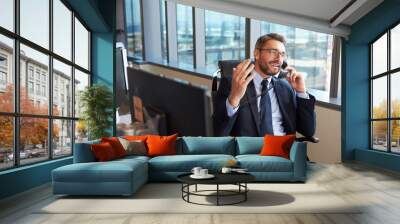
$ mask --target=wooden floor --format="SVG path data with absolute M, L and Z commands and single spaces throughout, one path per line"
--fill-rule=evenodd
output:
M 400 224 L 400 174 L 390 172 L 356 163 L 348 163 L 344 164 L 327 165 L 319 164 L 310 164 L 308 183 L 316 183 L 335 193 L 346 201 L 362 202 L 368 205 L 363 208 L 361 213 L 353 214 L 235 214 L 122 214 L 37 214 L 32 212 L 53 200 L 49 184 L 0 202 L 0 223 L 27 223 L 31 224 L 70 223 L 82 223 L 87 224 L 91 223 L 122 224 L 155 224 L 159 223 L 166 224 L 184 224 L 188 223 L 199 224 L 214 224 L 225 223 L 234 224 L 243 223 L 247 224 L 264 223 L 302 223 L 306 224 L 319 223 L 359 223 Z

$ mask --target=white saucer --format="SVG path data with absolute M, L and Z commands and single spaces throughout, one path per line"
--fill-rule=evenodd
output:
M 203 175 L 196 175 L 192 174 L 191 176 L 190 174 L 190 178 L 197 179 L 210 179 L 215 177 L 215 176 L 211 174 Z

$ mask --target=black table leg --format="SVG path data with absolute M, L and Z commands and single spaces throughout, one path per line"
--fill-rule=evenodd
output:
M 219 206 L 219 184 L 217 184 L 217 206 Z
M 248 193 L 247 185 L 247 181 L 245 184 L 245 200 L 243 201 L 247 201 L 247 191 Z
M 190 192 L 190 184 L 188 184 L 187 187 L 187 192 L 188 190 L 187 197 L 187 201 L 190 202 L 189 198 Z

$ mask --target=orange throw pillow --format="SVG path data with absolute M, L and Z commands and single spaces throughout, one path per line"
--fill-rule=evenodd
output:
M 107 142 L 103 142 L 98 144 L 93 144 L 91 145 L 91 149 L 96 159 L 96 160 L 101 162 L 103 161 L 107 161 L 112 160 L 117 158 L 117 157 L 113 148 L 111 144 Z
M 164 136 L 150 135 L 148 136 L 146 141 L 148 149 L 148 156 L 155 157 L 153 156 L 170 155 L 175 155 L 176 153 L 176 144 L 177 134 L 173 134 L 175 135 L 168 136 Z
M 126 155 L 126 150 L 125 150 L 117 137 L 103 137 L 101 140 L 101 142 L 106 142 L 110 143 L 110 144 L 114 150 L 115 154 L 117 157 L 118 158 L 125 157 Z
M 290 149 L 292 145 L 296 138 L 296 136 L 294 135 L 278 136 L 269 135 L 265 135 L 264 138 L 264 144 L 262 149 L 260 153 L 260 155 L 265 156 L 278 156 L 283 157 L 289 159 L 290 155 Z

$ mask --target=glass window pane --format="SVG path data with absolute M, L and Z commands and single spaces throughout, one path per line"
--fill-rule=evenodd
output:
M 398 72 L 394 74 L 391 74 L 391 116 L 392 117 L 400 118 L 400 92 L 398 88 L 400 85 L 400 72 Z
M 372 96 L 373 112 L 372 118 L 386 118 L 388 117 L 387 112 L 387 76 L 376 79 L 374 79 L 373 82 Z
M 14 21 L 13 23 L 14 15 L 14 0 L 1 0 L 0 3 L 0 26 L 7 29 L 11 31 L 14 31 Z
M 261 24 L 261 34 L 276 33 L 278 33 L 285 36 L 286 42 L 286 48 L 287 60 L 289 64 L 294 65 L 295 61 L 294 62 L 295 57 L 296 39 L 296 28 L 278 24 L 267 22 L 262 21 Z
M 53 0 L 53 51 L 61 56 L 67 58 L 65 59 L 71 60 L 72 36 L 72 23 L 71 25 L 72 12 L 59 0 Z
M 192 11 L 192 7 L 178 4 L 177 7 L 177 37 L 178 59 L 178 66 L 185 68 L 193 68 L 193 28 Z
M 79 121 L 75 121 L 75 143 L 82 142 L 84 142 L 88 140 L 88 131 L 86 123 L 84 120 L 77 120 Z
M 79 117 L 81 113 L 80 101 L 80 97 L 81 91 L 82 91 L 86 88 L 85 87 L 89 86 L 89 75 L 80 71 L 80 70 L 75 69 L 75 117 Z
M 166 20 L 165 9 L 166 11 L 165 5 L 166 7 L 166 3 L 164 0 L 160 0 L 160 12 L 161 36 L 161 42 L 162 60 L 164 64 L 166 64 L 168 63 L 168 59 L 167 40 L 167 35 Z
M 70 120 L 53 120 L 53 131 L 52 135 L 53 145 L 53 158 L 69 155 L 73 154 L 72 153 L 72 121 Z
M 125 7 L 127 38 L 128 52 L 128 56 L 140 59 L 143 59 L 143 49 L 142 34 L 141 15 L 141 11 L 140 0 L 125 0 Z
M 391 30 L 391 69 L 394 69 L 400 67 L 400 24 Z
M 0 166 L 0 170 L 3 169 L 8 168 L 13 166 L 14 162 L 14 158 L 13 147 L 14 149 L 13 140 L 14 133 L 13 130 L 14 129 L 13 122 L 13 118 L 9 116 L 0 116 Z
M 20 0 L 20 31 L 22 36 L 31 41 L 47 49 L 49 45 L 49 0 L 34 0 L 36 1 L 28 0 Z
M 48 87 L 49 83 L 48 78 L 48 66 L 49 58 L 48 56 L 22 44 L 21 43 L 20 52 L 21 57 L 20 62 L 20 107 L 21 113 L 30 114 L 34 114 L 47 115 L 48 113 L 49 100 L 48 93 Z
M 2 35 L 0 35 L 0 112 L 14 112 L 14 76 L 13 67 L 14 63 L 13 50 L 14 47 L 13 40 Z
M 391 121 L 391 152 L 393 152 L 400 153 L 400 120 L 395 120 Z
M 218 60 L 240 59 L 244 59 L 245 55 L 245 18 L 217 12 L 205 10 L 205 35 L 206 61 L 206 65 L 207 69 L 214 70 L 218 69 Z
M 76 17 L 75 19 L 75 63 L 79 65 L 84 68 L 89 70 L 89 33 L 88 31 Z
M 332 51 L 333 43 L 333 35 L 315 32 L 293 27 L 267 22 L 261 22 L 261 34 L 276 33 L 283 35 L 286 40 L 286 46 L 287 60 L 288 64 L 295 67 L 297 71 L 302 72 L 306 77 L 306 86 L 309 88 L 321 90 L 329 93 L 331 72 Z
M 32 163 L 49 159 L 48 146 L 48 119 L 43 118 L 39 118 L 21 117 L 20 120 L 20 164 L 25 164 Z
M 380 74 L 387 71 L 387 34 L 385 34 L 375 42 L 372 46 L 373 50 L 372 55 L 372 60 L 373 76 Z
M 372 124 L 372 130 L 373 134 L 372 135 L 373 145 L 373 149 L 384 151 L 387 151 L 387 121 L 373 121 Z
M 72 83 L 71 66 L 65 64 L 59 61 L 54 59 L 53 62 L 53 92 L 52 90 L 53 98 L 53 115 L 65 117 L 72 117 Z

